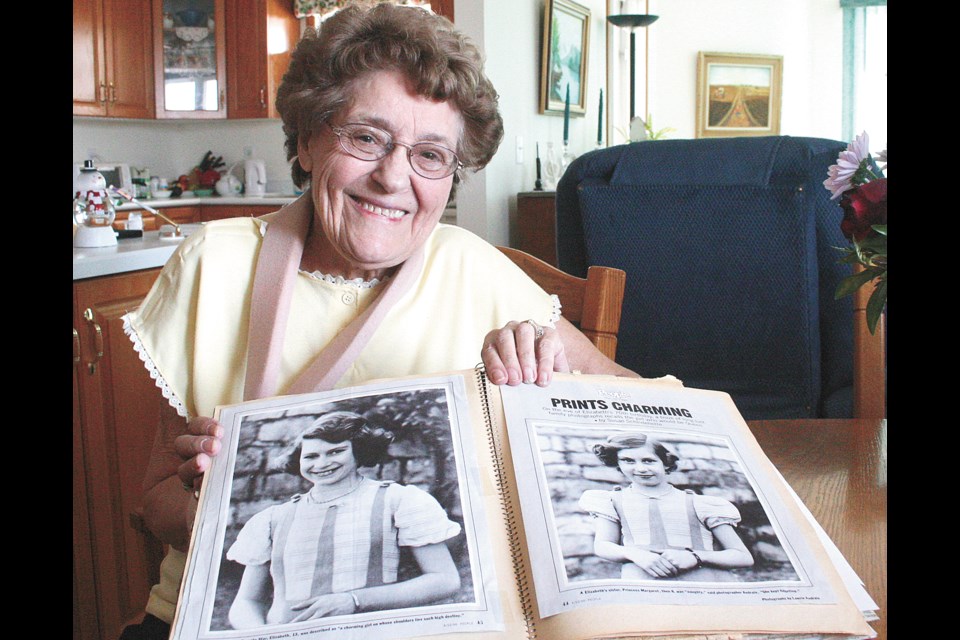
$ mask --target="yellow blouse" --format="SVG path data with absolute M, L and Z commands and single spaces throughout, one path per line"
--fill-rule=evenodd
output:
M 247 341 L 248 308 L 263 222 L 248 217 L 209 222 L 202 230 L 188 237 L 168 262 L 154 286 L 139 308 L 124 317 L 124 327 L 146 366 L 170 402 L 182 416 L 211 415 L 217 405 L 242 401 Z M 350 386 L 374 379 L 470 368 L 479 363 L 484 334 L 513 320 L 531 319 L 552 327 L 559 316 L 560 301 L 540 288 L 498 250 L 470 232 L 455 226 L 439 225 L 426 242 L 424 267 L 415 285 L 392 308 L 373 337 L 336 386 Z M 361 284 L 302 273 L 297 276 L 285 338 L 279 381 L 281 390 L 306 368 L 319 351 L 378 295 L 384 284 Z
M 124 316 L 124 328 L 152 377 L 181 416 L 212 415 L 217 405 L 242 402 L 247 347 L 248 313 L 256 261 L 267 222 L 250 218 L 234 218 L 207 223 L 202 230 L 185 238 L 138 309 Z M 439 224 L 426 242 L 424 267 L 416 283 L 389 312 L 375 334 L 336 386 L 345 387 L 376 379 L 472 368 L 481 361 L 480 351 L 485 333 L 512 320 L 532 320 L 553 327 L 561 312 L 558 298 L 545 292 L 493 246 L 462 228 Z M 384 284 L 347 282 L 300 272 L 297 277 L 285 337 L 279 381 L 281 393 L 328 342 L 378 295 Z M 161 566 L 161 583 L 153 587 L 146 611 L 165 621 L 172 622 L 186 555 L 171 548 Z

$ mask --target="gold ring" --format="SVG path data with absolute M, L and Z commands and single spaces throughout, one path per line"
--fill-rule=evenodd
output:
M 532 320 L 528 319 L 523 322 L 530 324 L 534 328 L 535 332 L 535 340 L 541 339 L 544 334 L 544 328 Z

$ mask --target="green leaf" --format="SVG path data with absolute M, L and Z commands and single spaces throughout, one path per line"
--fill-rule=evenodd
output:
M 869 330 L 871 334 L 875 334 L 876 327 L 886 305 L 886 279 L 879 281 L 876 288 L 869 298 L 866 308 L 866 318 Z
M 885 225 L 872 225 L 872 229 L 878 233 L 884 236 L 888 235 L 887 234 L 887 225 L 883 224 Z
M 869 282 L 878 276 L 878 269 L 874 268 L 867 268 L 865 270 L 847 277 L 840 281 L 835 292 L 834 298 L 839 299 L 853 293 L 865 284 Z
M 877 251 L 881 250 L 886 253 L 887 238 L 885 235 L 869 236 L 856 244 L 861 251 L 868 250 L 873 250 Z

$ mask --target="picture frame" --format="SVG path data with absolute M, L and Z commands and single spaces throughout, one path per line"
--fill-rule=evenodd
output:
M 697 66 L 696 138 L 780 135 L 783 62 L 783 57 L 779 55 L 699 52 Z
M 569 86 L 570 114 L 586 114 L 590 22 L 591 16 L 590 9 L 570 0 L 545 0 L 542 52 L 539 113 L 563 114 L 566 106 L 566 87 Z

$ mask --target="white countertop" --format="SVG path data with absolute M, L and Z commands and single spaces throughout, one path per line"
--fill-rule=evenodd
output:
M 119 239 L 116 246 L 97 248 L 73 248 L 73 281 L 163 266 L 183 238 L 175 239 L 160 238 L 159 231 L 146 231 L 142 238 Z M 141 203 L 157 209 L 168 207 L 204 205 L 274 205 L 278 208 L 295 200 L 298 196 L 287 194 L 271 193 L 261 197 L 236 196 L 232 197 L 214 196 L 161 199 L 142 199 Z M 116 207 L 116 211 L 133 211 L 143 209 L 139 204 L 125 203 Z M 202 224 L 181 224 L 184 237 L 199 228 Z
M 294 201 L 298 196 L 291 194 L 273 193 L 254 197 L 241 195 L 225 197 L 217 195 L 200 197 L 181 197 L 165 199 L 138 199 L 141 203 L 157 209 L 168 207 L 203 205 L 275 205 L 279 207 Z M 143 209 L 140 205 L 127 202 L 116 207 L 116 211 L 126 211 Z
M 160 238 L 160 231 L 146 231 L 142 238 L 119 239 L 116 246 L 96 248 L 73 248 L 73 281 L 77 280 L 163 266 L 179 245 L 183 238 L 171 239 Z M 182 224 L 181 228 L 184 238 L 199 229 L 203 224 Z

